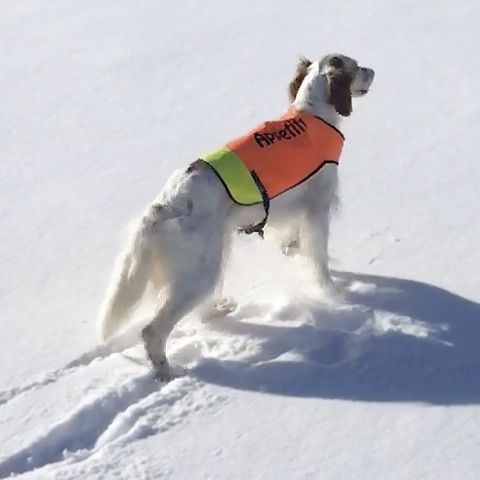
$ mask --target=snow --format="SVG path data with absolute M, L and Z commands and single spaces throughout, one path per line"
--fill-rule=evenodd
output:
M 477 194 L 480 177 L 478 163 L 480 115 L 478 54 L 480 9 L 477 1 L 441 2 L 354 0 L 327 3 L 304 0 L 296 2 L 156 1 L 3 0 L 0 21 L 0 47 L 3 68 L 0 77 L 0 307 L 0 479 L 12 474 L 24 479 L 240 479 L 477 479 L 480 471 L 480 263 Z M 284 110 L 287 85 L 299 54 L 317 58 L 332 50 L 348 54 L 377 71 L 370 95 L 354 104 L 354 114 L 342 127 L 347 139 L 341 163 L 342 211 L 333 226 L 331 246 L 336 282 L 345 290 L 345 303 L 321 304 L 309 294 L 313 284 L 301 259 L 291 259 L 256 238 L 238 237 L 227 278 L 226 292 L 238 300 L 239 307 L 224 318 L 187 317 L 175 331 L 170 353 L 175 363 L 188 367 L 188 373 L 163 386 L 153 381 L 145 367 L 131 361 L 142 354 L 139 346 L 113 354 L 95 345 L 94 321 L 126 224 L 156 195 L 174 168 L 188 164 L 207 150 Z

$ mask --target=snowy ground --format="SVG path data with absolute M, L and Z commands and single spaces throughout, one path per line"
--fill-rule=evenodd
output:
M 208 1 L 42 0 L 3 0 L 0 18 L 0 315 L 0 479 L 13 474 L 23 479 L 402 479 L 478 479 L 480 475 L 480 224 L 478 220 L 480 84 L 478 57 L 480 9 L 477 1 L 442 2 L 353 0 L 346 2 Z M 227 292 L 239 300 L 239 308 L 224 318 L 202 319 L 193 314 L 176 329 L 170 355 L 190 369 L 189 374 L 160 387 L 143 368 L 124 357 L 139 355 L 139 348 L 111 355 L 94 344 L 94 320 L 126 223 L 152 199 L 175 167 L 186 165 L 200 154 L 285 109 L 287 85 L 299 53 L 317 58 L 330 51 L 346 52 L 377 72 L 371 93 L 355 105 L 354 115 L 342 126 L 347 138 L 341 165 L 343 209 L 333 228 L 332 252 L 336 281 L 345 292 L 345 303 L 327 306 L 310 298 L 311 281 L 299 260 L 290 260 L 256 238 L 238 238 L 227 281 Z

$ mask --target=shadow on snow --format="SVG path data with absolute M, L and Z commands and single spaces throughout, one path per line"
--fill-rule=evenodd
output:
M 480 403 L 480 305 L 443 289 L 428 284 L 410 280 L 369 275 L 337 272 L 334 276 L 342 282 L 360 282 L 370 284 L 372 288 L 347 293 L 347 302 L 358 308 L 352 311 L 358 318 L 360 326 L 354 330 L 338 328 L 331 318 L 326 328 L 322 323 L 329 310 L 324 307 L 312 312 L 315 323 L 288 327 L 248 322 L 248 312 L 240 312 L 241 322 L 229 317 L 216 321 L 213 328 L 248 336 L 262 342 L 264 358 L 241 361 L 203 360 L 191 373 L 206 382 L 238 389 L 260 391 L 270 394 L 379 402 L 422 402 L 447 405 Z M 405 333 L 405 329 L 390 328 L 380 331 L 368 327 L 369 319 L 382 318 L 407 318 L 430 334 L 418 335 Z M 249 317 L 258 316 L 258 308 Z

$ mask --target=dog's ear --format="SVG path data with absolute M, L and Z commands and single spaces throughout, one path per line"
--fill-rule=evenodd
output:
M 343 116 L 349 116 L 352 112 L 352 107 L 351 84 L 353 79 L 351 75 L 345 71 L 344 65 L 342 59 L 338 57 L 333 57 L 329 63 L 330 67 L 327 74 L 329 94 L 329 103 L 333 105 L 338 113 Z
M 300 57 L 300 60 L 297 66 L 294 78 L 293 78 L 289 84 L 289 97 L 290 103 L 294 101 L 301 85 L 308 72 L 308 68 L 313 62 L 308 59 L 304 57 Z

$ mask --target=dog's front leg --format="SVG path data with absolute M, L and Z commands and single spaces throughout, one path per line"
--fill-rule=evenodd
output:
M 300 244 L 300 233 L 299 228 L 294 228 L 289 230 L 287 235 L 282 238 L 281 245 L 281 250 L 284 255 L 289 256 L 293 256 L 299 253 L 301 245 Z
M 330 215 L 329 208 L 314 206 L 310 206 L 307 211 L 304 224 L 302 230 L 302 245 L 305 254 L 312 262 L 317 282 L 323 292 L 330 296 L 336 296 L 335 286 L 330 274 L 328 263 L 329 258 L 328 253 L 329 229 Z
M 224 296 L 224 283 L 226 270 L 231 254 L 231 246 L 233 238 L 233 234 L 229 231 L 225 234 L 224 238 L 222 254 L 222 259 L 218 281 L 212 298 L 205 302 L 200 311 L 201 317 L 206 320 L 217 317 L 222 317 L 237 309 L 238 304 L 234 298 Z

